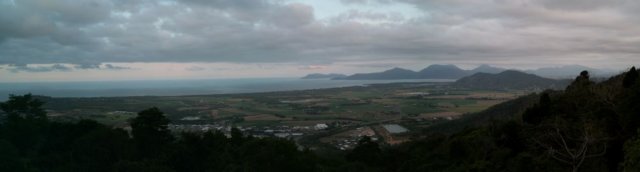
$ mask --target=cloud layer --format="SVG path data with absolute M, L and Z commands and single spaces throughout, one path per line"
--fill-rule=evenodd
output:
M 74 69 L 104 68 L 123 69 L 115 66 L 99 65 L 104 63 L 163 62 L 300 63 L 302 67 L 335 63 L 351 63 L 379 61 L 418 61 L 458 63 L 530 64 L 534 65 L 571 64 L 623 66 L 638 61 L 640 41 L 640 1 L 567 0 L 334 0 L 346 9 L 328 17 L 319 18 L 316 14 L 327 12 L 318 10 L 308 1 L 260 0 L 184 0 L 168 1 L 146 0 L 64 0 L 54 1 L 32 0 L 0 0 L 0 64 L 11 64 L 16 71 L 60 71 L 71 70 L 68 66 L 54 64 L 75 64 Z M 381 9 L 395 4 L 421 12 L 414 15 L 406 15 L 401 11 L 369 10 L 365 9 Z M 46 69 L 29 67 L 25 64 L 53 64 Z

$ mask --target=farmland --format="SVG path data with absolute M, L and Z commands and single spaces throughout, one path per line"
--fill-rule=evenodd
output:
M 262 93 L 182 96 L 148 97 L 112 97 L 90 98 L 43 98 L 47 103 L 45 108 L 49 111 L 53 119 L 64 120 L 93 119 L 105 124 L 120 127 L 127 126 L 129 119 L 135 117 L 135 113 L 145 108 L 154 107 L 160 108 L 172 122 L 173 125 L 204 125 L 216 124 L 219 128 L 238 127 L 253 131 L 258 135 L 267 134 L 263 131 L 284 127 L 290 130 L 280 129 L 293 134 L 292 128 L 303 129 L 313 128 L 316 124 L 327 124 L 329 129 L 344 132 L 361 127 L 373 127 L 377 132 L 381 124 L 395 123 L 405 125 L 411 132 L 438 122 L 455 119 L 466 113 L 477 112 L 497 104 L 528 93 L 524 91 L 485 90 L 472 90 L 452 87 L 445 83 L 395 83 L 350 87 L 312 90 Z M 301 130 L 301 134 L 313 134 L 318 132 L 310 130 Z M 335 133 L 341 136 L 346 134 Z

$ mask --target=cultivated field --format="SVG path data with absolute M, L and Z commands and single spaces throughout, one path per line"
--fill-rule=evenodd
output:
M 173 123 L 202 123 L 224 122 L 239 126 L 300 125 L 312 126 L 318 123 L 350 123 L 355 125 L 370 124 L 385 122 L 402 122 L 408 120 L 431 120 L 454 119 L 460 115 L 475 112 L 527 93 L 512 91 L 466 90 L 447 87 L 447 83 L 396 83 L 354 87 L 299 91 L 244 94 L 213 95 L 191 96 L 89 98 L 48 98 L 46 107 L 52 114 L 56 114 L 55 118 L 63 120 L 86 119 L 92 119 L 111 125 L 125 125 L 130 118 L 134 117 L 136 112 L 151 107 L 157 107 L 164 111 Z

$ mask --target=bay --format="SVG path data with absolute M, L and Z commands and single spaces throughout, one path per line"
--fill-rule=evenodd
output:
M 284 91 L 316 89 L 356 86 L 362 86 L 370 84 L 406 82 L 453 82 L 453 80 L 436 80 L 432 79 L 402 80 L 340 80 L 318 79 L 280 78 L 244 78 L 240 79 L 210 79 L 188 80 L 148 80 L 126 81 L 97 81 L 75 82 L 46 82 L 12 83 L 0 83 L 0 100 L 6 100 L 9 94 L 17 94 L 15 95 L 30 93 L 37 95 L 42 95 L 56 97 L 112 97 L 135 96 L 169 96 L 192 95 L 224 94 Z

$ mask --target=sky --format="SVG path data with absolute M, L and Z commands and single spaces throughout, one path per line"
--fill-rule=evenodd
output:
M 379 71 L 394 67 L 401 67 L 418 70 L 432 64 L 455 64 L 467 69 L 484 63 L 500 67 L 528 69 L 541 67 L 577 64 L 598 68 L 622 69 L 640 61 L 640 1 L 631 0 L 351 0 L 0 0 L 0 82 L 75 81 L 104 80 L 177 79 L 276 77 L 296 77 L 311 73 L 351 73 Z

